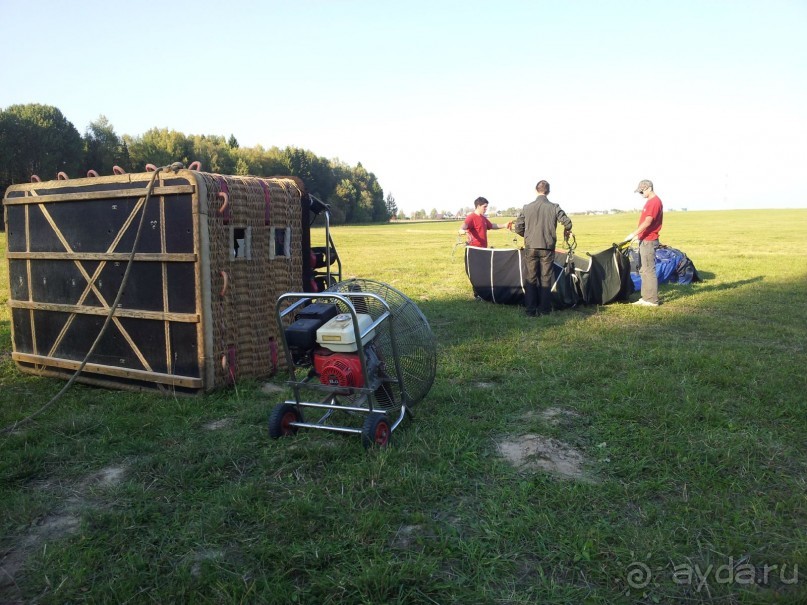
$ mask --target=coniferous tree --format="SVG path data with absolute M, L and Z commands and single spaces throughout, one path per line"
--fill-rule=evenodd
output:
M 105 116 L 101 115 L 96 121 L 89 124 L 84 136 L 85 155 L 84 160 L 84 167 L 88 169 L 94 169 L 100 174 L 112 174 L 114 166 L 128 163 L 128 150 L 124 151 L 125 147 L 123 142 L 114 131 L 114 127 Z

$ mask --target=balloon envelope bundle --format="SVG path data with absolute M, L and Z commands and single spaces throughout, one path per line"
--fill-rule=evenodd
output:
M 583 256 L 570 251 L 556 251 L 552 291 L 553 305 L 556 309 L 570 308 L 579 304 L 607 304 L 625 299 L 635 291 L 630 276 L 630 262 L 623 249 L 615 244 L 604 250 Z M 504 248 L 497 249 L 466 247 L 465 268 L 476 297 L 499 304 L 524 304 L 526 265 L 523 249 Z

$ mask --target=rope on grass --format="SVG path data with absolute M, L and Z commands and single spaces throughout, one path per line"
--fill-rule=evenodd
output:
M 452 249 L 451 256 L 454 257 L 457 247 L 467 245 L 467 241 L 466 240 L 462 235 L 458 235 L 457 240 Z

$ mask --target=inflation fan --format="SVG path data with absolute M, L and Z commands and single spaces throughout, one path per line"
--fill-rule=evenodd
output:
M 431 388 L 436 372 L 436 342 L 427 320 L 412 300 L 391 286 L 371 280 L 351 279 L 337 283 L 321 293 L 285 293 L 277 299 L 276 316 L 291 377 L 290 384 L 295 398 L 276 405 L 269 417 L 269 435 L 273 438 L 295 434 L 302 427 L 361 435 L 364 446 L 387 446 L 392 432 L 400 425 L 410 408 L 423 399 Z M 316 422 L 305 422 L 303 409 L 319 410 L 322 414 Z M 305 401 L 304 396 L 319 394 L 319 401 Z M 356 418 L 362 419 L 360 427 Z

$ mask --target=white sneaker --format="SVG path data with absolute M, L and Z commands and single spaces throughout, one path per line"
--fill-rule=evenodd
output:
M 632 303 L 633 305 L 642 306 L 658 307 L 660 303 L 653 303 L 640 298 L 640 299 Z

